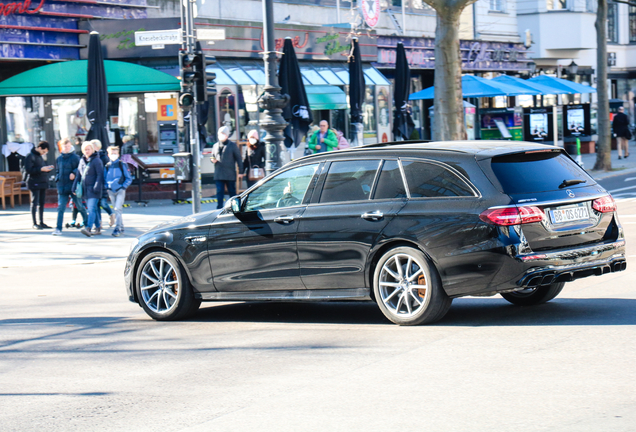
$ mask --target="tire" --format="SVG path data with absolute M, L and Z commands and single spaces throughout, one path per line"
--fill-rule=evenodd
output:
M 166 252 L 153 252 L 144 257 L 137 269 L 136 279 L 136 289 L 140 305 L 151 318 L 160 321 L 173 321 L 187 318 L 195 314 L 200 305 L 201 301 L 194 298 L 194 294 L 186 272 L 174 256 Z
M 392 322 L 399 325 L 415 325 L 433 323 L 443 318 L 450 308 L 452 301 L 443 290 L 439 275 L 431 261 L 419 250 L 411 247 L 396 247 L 386 252 L 379 261 L 375 269 L 373 279 L 373 286 L 376 302 L 384 315 Z
M 501 294 L 502 297 L 511 303 L 520 306 L 530 306 L 545 303 L 555 298 L 562 290 L 566 282 L 559 282 L 549 285 L 545 285 L 525 290 Z

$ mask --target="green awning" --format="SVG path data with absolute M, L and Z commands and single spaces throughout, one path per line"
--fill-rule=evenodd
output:
M 31 96 L 87 94 L 87 60 L 77 60 L 50 64 L 29 70 L 0 82 L 0 96 Z M 104 61 L 108 89 L 108 93 L 140 93 L 149 92 L 180 91 L 180 81 L 176 78 L 163 72 L 147 67 L 131 63 L 108 60 Z
M 311 110 L 325 110 L 348 109 L 346 94 L 340 87 L 325 85 L 324 86 L 318 85 L 310 85 L 305 87 Z

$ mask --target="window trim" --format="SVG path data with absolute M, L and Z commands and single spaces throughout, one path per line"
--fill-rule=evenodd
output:
M 410 197 L 410 188 L 404 172 L 403 172 L 405 184 L 406 184 L 407 188 L 408 199 L 419 200 L 456 199 L 478 199 L 482 198 L 481 192 L 462 174 L 451 166 L 443 162 L 434 160 L 411 157 L 406 157 L 404 158 L 399 158 L 401 167 L 402 165 L 402 160 L 406 161 L 415 162 L 428 163 L 439 166 L 447 170 L 456 175 L 459 179 L 463 181 L 473 193 L 473 196 L 460 196 L 450 197 L 446 196 L 434 197 Z

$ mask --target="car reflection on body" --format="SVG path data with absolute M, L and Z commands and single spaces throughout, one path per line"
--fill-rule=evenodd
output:
M 612 197 L 559 148 L 529 143 L 471 142 L 380 144 L 304 157 L 291 163 L 228 202 L 224 209 L 195 215 L 151 229 L 134 243 L 126 265 L 125 278 L 130 300 L 138 303 L 155 320 L 179 320 L 194 314 L 202 301 L 302 301 L 348 300 L 375 301 L 384 315 L 395 324 L 408 325 L 436 322 L 446 314 L 454 297 L 500 294 L 515 305 L 536 305 L 558 296 L 567 281 L 626 269 L 625 240 Z

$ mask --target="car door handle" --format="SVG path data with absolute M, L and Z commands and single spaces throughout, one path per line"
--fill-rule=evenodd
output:
M 294 221 L 294 217 L 292 216 L 279 216 L 274 219 L 275 222 L 283 224 L 288 224 Z
M 379 220 L 383 218 L 383 213 L 379 211 L 373 211 L 375 212 L 368 213 L 368 212 L 361 215 L 361 218 L 368 220 L 372 220 L 375 221 Z

